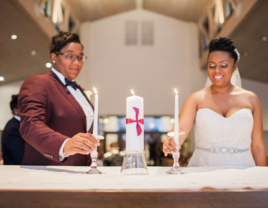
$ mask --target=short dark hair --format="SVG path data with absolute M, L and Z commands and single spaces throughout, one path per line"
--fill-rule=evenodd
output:
M 13 109 L 16 108 L 18 108 L 18 95 L 13 95 L 11 96 L 10 107 L 13 114 Z
M 75 33 L 66 32 L 60 31 L 57 35 L 53 36 L 52 39 L 50 46 L 50 54 L 52 53 L 61 52 L 59 51 L 69 43 L 72 42 L 79 43 L 82 47 L 83 49 L 83 45 L 81 44 L 79 36 Z
M 236 63 L 238 59 L 238 55 L 235 51 L 236 47 L 231 39 L 224 37 L 225 38 L 220 37 L 219 39 L 214 39 L 210 41 L 209 48 L 209 55 L 211 52 L 218 51 L 225 51 L 229 53 L 230 57 L 234 58 L 234 62 Z

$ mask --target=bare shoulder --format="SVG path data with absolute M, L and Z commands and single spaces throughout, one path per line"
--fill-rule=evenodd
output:
M 206 94 L 208 89 L 206 88 L 203 89 L 193 93 L 187 98 L 186 102 L 196 104 L 201 100 L 204 99 L 204 98 Z
M 240 95 L 249 100 L 252 105 L 255 106 L 260 104 L 259 98 L 258 97 L 254 92 L 247 90 L 244 89 L 239 87 L 235 87 L 234 92 L 238 94 L 239 95 Z
M 209 90 L 209 88 L 206 88 L 202 89 L 198 91 L 193 93 L 190 97 L 195 100 L 198 101 L 201 99 L 203 99 L 205 97 Z

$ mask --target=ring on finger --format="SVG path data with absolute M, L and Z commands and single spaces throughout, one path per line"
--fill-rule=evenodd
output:
M 164 149 L 167 149 L 167 146 L 165 144 Z

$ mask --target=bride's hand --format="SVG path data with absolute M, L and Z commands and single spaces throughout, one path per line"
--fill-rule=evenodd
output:
M 172 154 L 177 151 L 177 146 L 175 142 L 173 137 L 169 137 L 164 141 L 163 146 L 163 151 L 166 157 L 168 154 Z M 181 148 L 179 145 L 179 149 Z

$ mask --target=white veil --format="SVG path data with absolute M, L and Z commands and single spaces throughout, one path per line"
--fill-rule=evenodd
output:
M 234 71 L 232 76 L 231 79 L 231 84 L 235 86 L 242 87 L 241 79 L 240 74 L 238 68 L 238 66 L 235 71 Z M 210 86 L 211 84 L 212 86 L 212 83 L 210 79 L 209 78 L 208 76 L 205 86 L 205 88 Z M 236 48 L 234 51 L 237 55 L 238 56 L 237 63 L 240 59 L 240 55 L 238 51 L 237 50 Z

